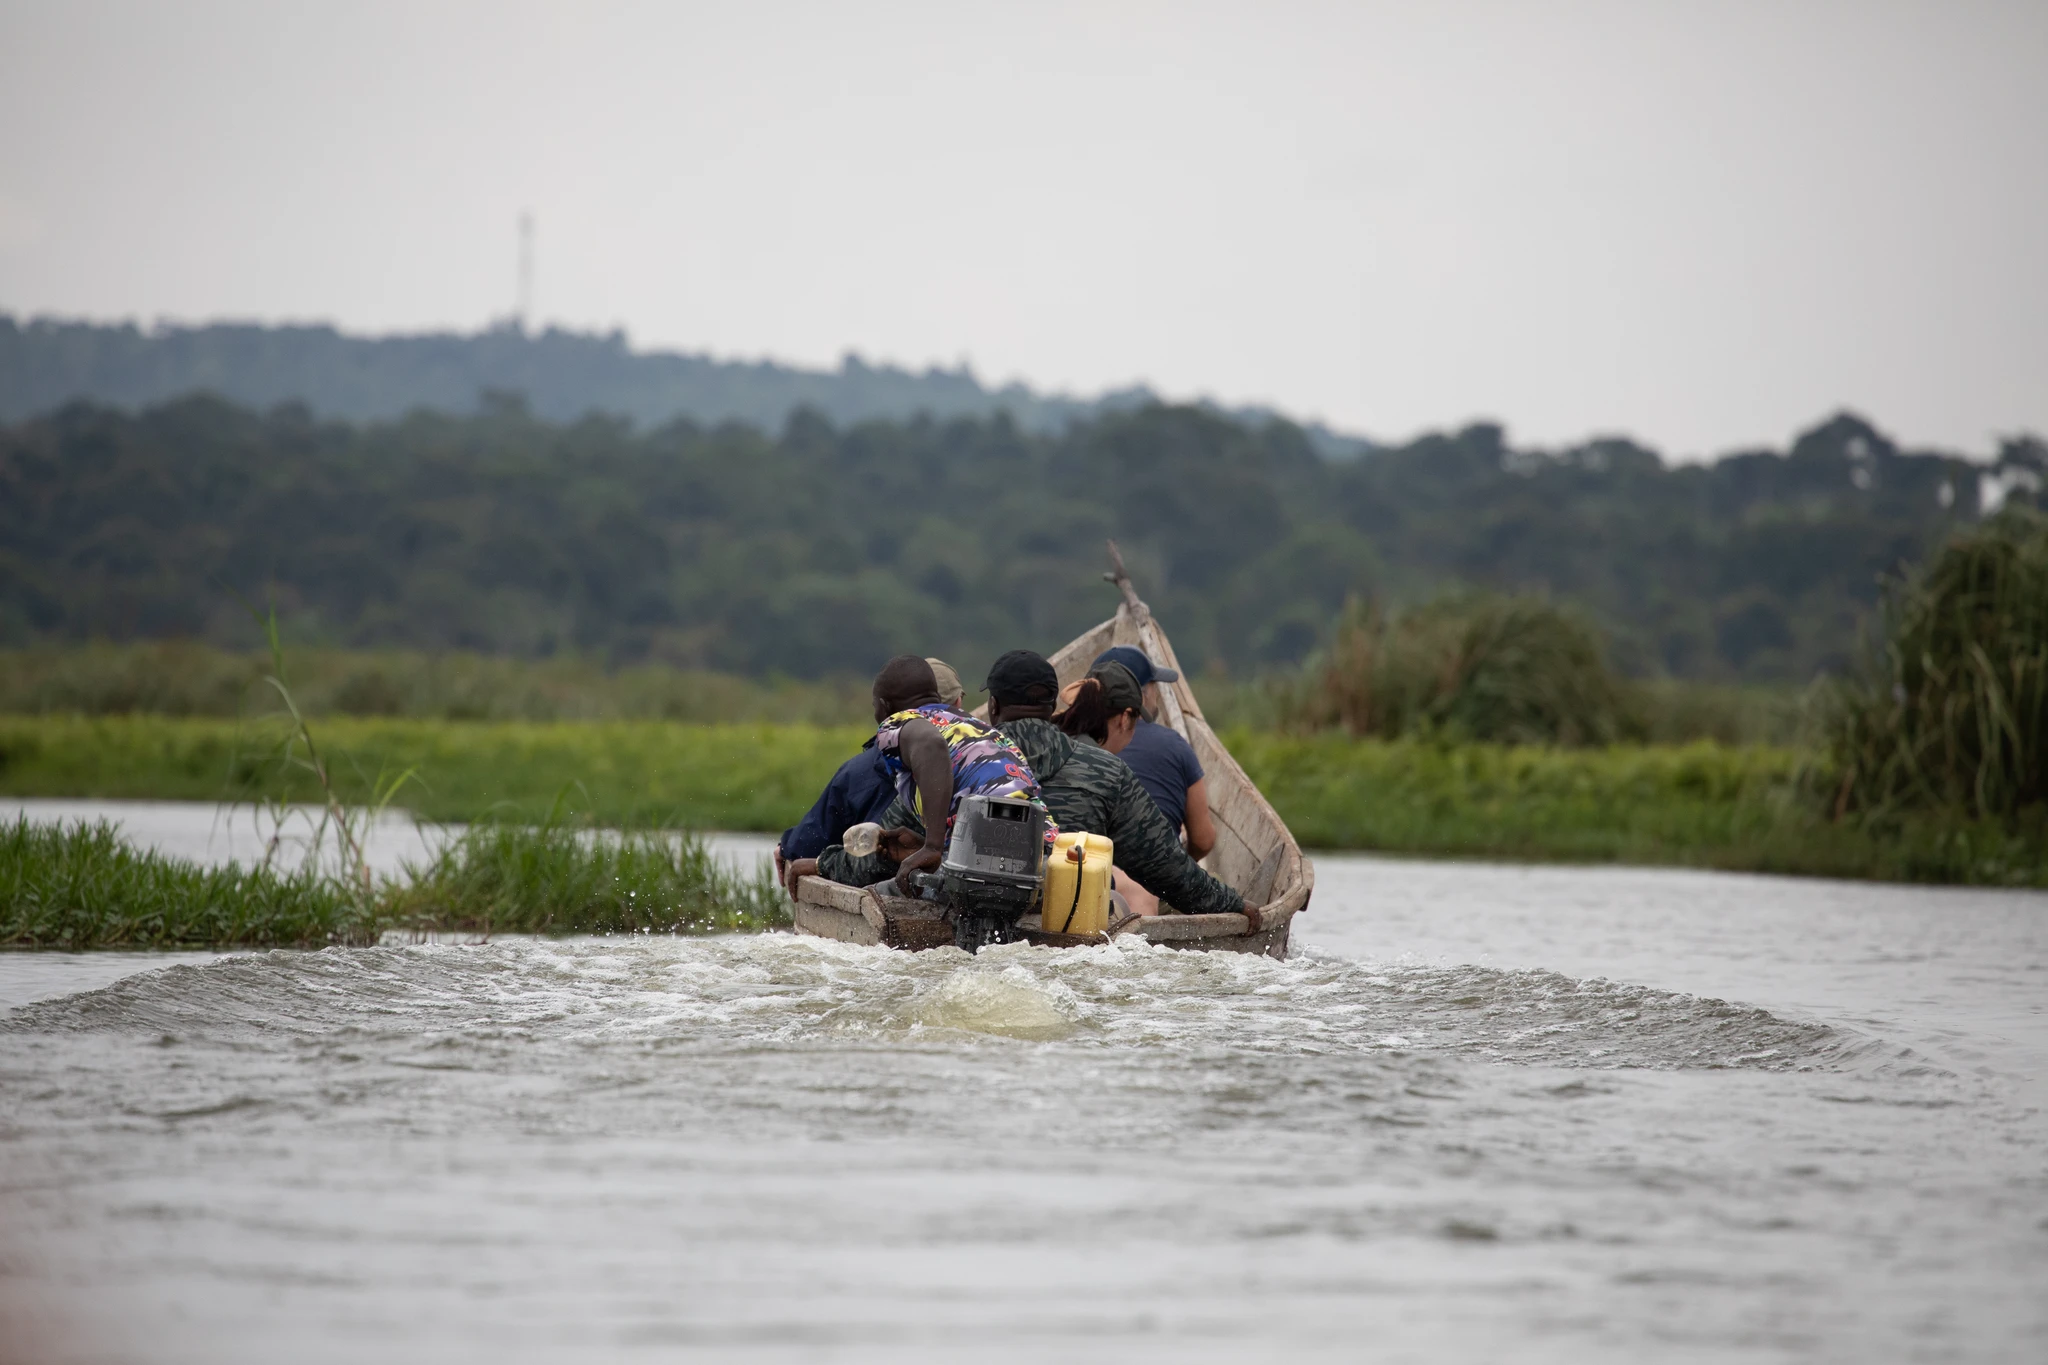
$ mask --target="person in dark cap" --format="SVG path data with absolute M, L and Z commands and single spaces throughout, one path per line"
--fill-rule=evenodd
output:
M 1061 708 L 1052 719 L 1063 732 L 1075 738 L 1086 737 L 1113 752 L 1127 741 L 1142 707 L 1141 691 L 1127 668 L 1113 663 L 1096 668 L 1083 678 L 1061 690 Z
M 1051 721 L 1060 690 L 1051 663 L 1030 651 L 1014 651 L 1000 659 L 989 675 L 990 719 L 1015 742 L 1032 766 L 1049 810 L 1065 829 L 1106 834 L 1115 844 L 1117 867 L 1174 909 L 1187 913 L 1248 912 L 1240 893 L 1201 870 L 1130 769 L 1089 734 L 1069 735 Z M 1108 688 L 1095 678 L 1106 711 L 1118 700 L 1131 701 L 1134 679 L 1122 679 L 1120 687 Z
M 1090 674 L 1061 690 L 1063 708 L 1051 718 L 1061 732 L 1077 740 L 1084 739 L 1113 751 L 1127 741 L 1142 708 L 1142 692 L 1128 668 L 1112 661 L 1092 669 Z M 1120 863 L 1114 869 L 1113 885 L 1130 909 L 1141 916 L 1159 914 L 1159 899 Z
M 883 844 L 902 860 L 895 872 L 899 894 L 910 894 L 910 874 L 936 868 L 941 862 L 960 798 L 967 795 L 1016 796 L 1043 807 L 1039 786 L 1018 747 L 993 726 L 940 697 L 938 677 L 929 659 L 906 655 L 891 659 L 876 677 L 873 690 L 877 750 L 896 782 L 897 796 L 879 821 L 887 831 L 914 830 L 919 837 L 915 844 L 899 835 Z M 881 877 L 850 881 L 875 860 L 853 860 L 835 843 L 813 860 L 791 864 L 784 885 L 793 886 L 796 877 L 815 871 L 834 880 L 865 886 Z M 1058 831 L 1057 816 L 1047 820 L 1045 840 L 1048 852 Z
M 1191 745 L 1178 732 L 1151 719 L 1159 713 L 1159 686 L 1179 680 L 1178 671 L 1157 666 L 1141 651 L 1131 646 L 1116 646 L 1098 655 L 1091 666 L 1091 675 L 1109 666 L 1121 666 L 1135 679 L 1142 696 L 1141 712 L 1120 726 L 1114 726 L 1103 744 L 1130 767 L 1172 827 L 1185 833 L 1187 849 L 1198 860 L 1214 847 L 1216 835 L 1207 798 L 1205 773 Z
M 877 749 L 875 736 L 869 736 L 859 752 L 840 766 L 808 813 L 797 824 L 783 832 L 773 853 L 778 882 L 788 886 L 792 864 L 805 863 L 797 874 L 804 875 L 817 870 L 815 861 L 826 847 L 839 843 L 851 826 L 881 820 L 896 796 L 896 781 L 884 757 Z M 942 659 L 927 657 L 939 699 L 957 708 L 962 704 L 964 693 L 955 670 Z

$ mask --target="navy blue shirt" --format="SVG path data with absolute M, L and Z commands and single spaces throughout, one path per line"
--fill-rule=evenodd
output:
M 1152 797 L 1171 827 L 1177 832 L 1185 822 L 1187 789 L 1205 775 L 1190 743 L 1170 727 L 1140 719 L 1130 742 L 1118 755 L 1131 768 L 1141 784 Z
M 840 842 L 846 830 L 854 824 L 879 820 L 896 795 L 895 783 L 871 739 L 861 752 L 843 763 L 799 824 L 784 832 L 778 844 L 786 861 L 817 857 L 826 847 Z

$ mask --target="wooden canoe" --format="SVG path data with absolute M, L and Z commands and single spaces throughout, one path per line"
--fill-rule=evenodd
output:
M 1242 914 L 1162 915 L 1136 919 L 1118 929 L 1174 948 L 1247 952 L 1279 958 L 1287 955 L 1292 917 L 1306 909 L 1313 887 L 1313 868 L 1281 819 L 1217 738 L 1184 675 L 1178 682 L 1160 685 L 1161 722 L 1180 732 L 1193 746 L 1204 770 L 1217 843 L 1202 864 L 1211 874 L 1241 892 L 1247 904 L 1260 908 L 1258 930 Z M 886 894 L 890 887 L 853 888 L 812 876 L 800 880 L 793 915 L 796 931 L 843 941 L 916 950 L 951 944 L 952 929 L 927 902 Z M 1124 595 L 1116 614 L 1050 656 L 1062 686 L 1081 677 L 1102 651 L 1116 645 L 1134 645 L 1159 665 L 1182 671 L 1166 634 L 1133 589 L 1112 542 L 1113 580 Z M 1103 939 L 1041 931 L 1035 916 L 1026 916 L 1020 925 L 1029 941 L 1046 946 L 1078 946 Z

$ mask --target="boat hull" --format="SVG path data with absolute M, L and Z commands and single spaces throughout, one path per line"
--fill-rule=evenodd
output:
M 792 924 L 797 932 L 848 943 L 920 951 L 953 944 L 952 925 L 927 901 L 882 894 L 876 888 L 856 889 L 814 877 L 801 879 Z M 1165 915 L 1135 919 L 1119 927 L 1115 936 L 1130 934 L 1173 949 L 1239 952 L 1284 959 L 1289 945 L 1291 916 L 1254 932 L 1243 914 Z M 1108 942 L 1112 934 L 1076 935 L 1041 930 L 1036 915 L 1026 916 L 1019 925 L 1024 940 L 1045 947 L 1081 947 Z
M 1119 930 L 1176 949 L 1246 952 L 1279 958 L 1287 955 L 1293 916 L 1306 910 L 1314 886 L 1313 864 L 1302 855 L 1290 831 L 1209 726 L 1185 677 L 1160 685 L 1160 722 L 1187 738 L 1203 767 L 1217 843 L 1201 864 L 1209 873 L 1240 892 L 1248 905 L 1259 907 L 1259 930 L 1242 914 L 1186 915 L 1170 913 L 1135 920 Z M 952 943 L 951 930 L 927 902 L 881 894 L 883 888 L 854 889 L 811 876 L 798 883 L 794 918 L 796 931 L 851 942 L 919 950 Z M 1135 646 L 1156 664 L 1184 673 L 1164 632 L 1133 591 L 1113 544 L 1111 552 L 1124 602 L 1115 616 L 1074 640 L 1050 659 L 1062 686 L 1083 677 L 1101 651 L 1116 645 Z M 1034 943 L 1061 948 L 1102 942 L 1105 938 L 1046 933 L 1028 916 L 1024 935 Z

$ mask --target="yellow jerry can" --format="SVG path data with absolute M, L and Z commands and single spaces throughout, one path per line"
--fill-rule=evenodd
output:
M 1057 836 L 1053 852 L 1047 860 L 1040 925 L 1045 931 L 1085 935 L 1101 934 L 1108 926 L 1114 850 L 1113 841 L 1102 835 L 1083 832 L 1062 832 Z

